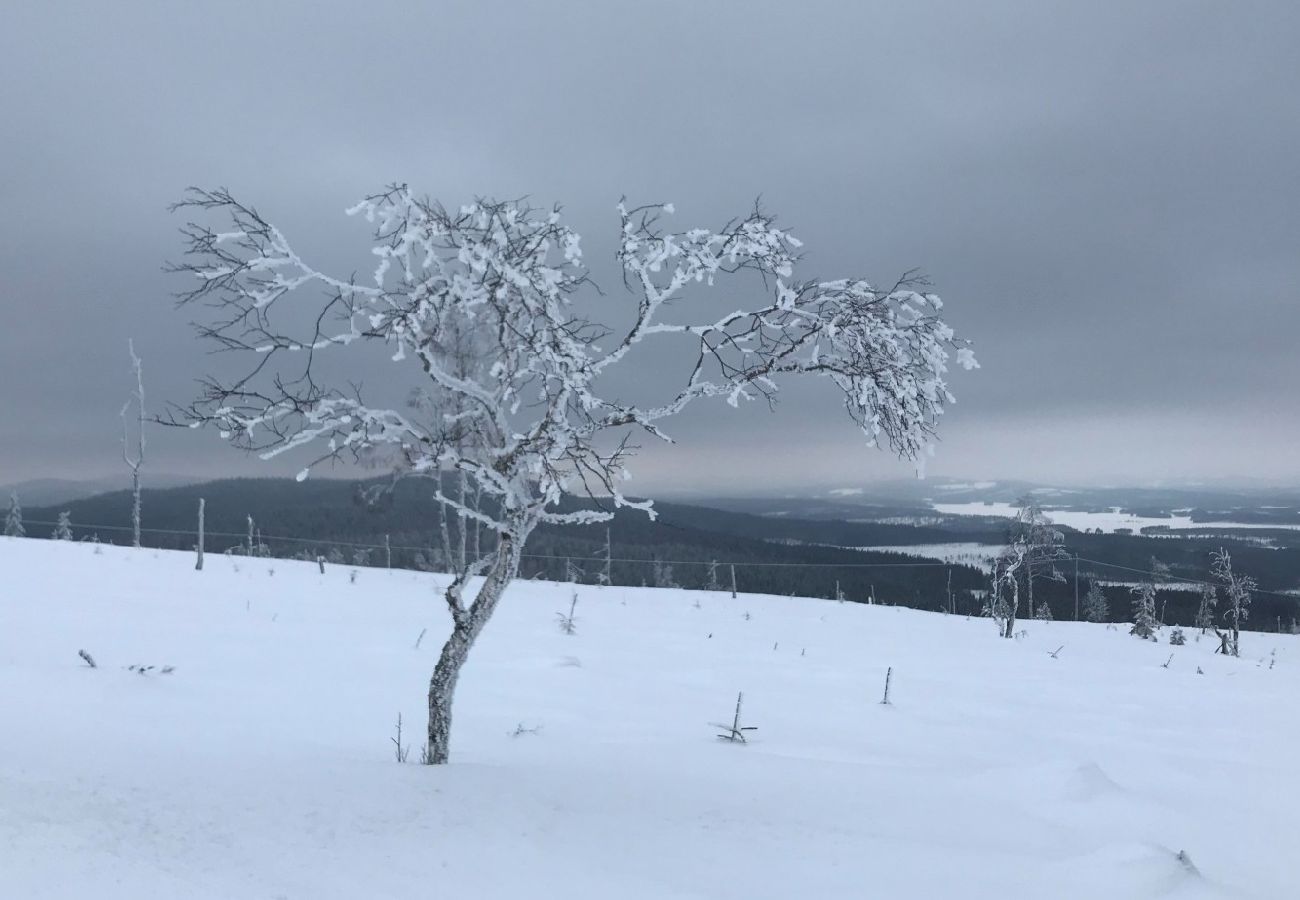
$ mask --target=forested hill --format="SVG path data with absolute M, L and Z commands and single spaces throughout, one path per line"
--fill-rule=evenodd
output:
M 978 614 L 987 577 L 975 568 L 883 552 L 862 552 L 846 548 L 964 543 L 995 546 L 1006 538 L 1002 522 L 974 517 L 953 517 L 918 525 L 769 516 L 676 503 L 657 503 L 658 517 L 654 522 L 637 510 L 621 510 L 609 526 L 540 527 L 530 539 L 521 577 L 594 582 L 604 575 L 607 530 L 613 558 L 609 571 L 614 584 L 730 588 L 732 562 L 741 591 L 833 597 L 837 589 L 851 601 L 876 600 L 924 609 L 955 608 L 959 613 Z M 438 567 L 442 543 L 432 481 L 407 479 L 377 503 L 365 502 L 361 491 L 382 481 L 234 479 L 143 492 L 145 545 L 185 550 L 194 546 L 198 499 L 206 499 L 207 551 L 247 553 L 248 517 L 253 519 L 258 552 L 277 557 L 326 557 L 335 563 L 386 565 L 386 538 L 396 567 Z M 1066 532 L 1066 551 L 1110 565 L 1110 569 L 1084 563 L 1079 573 L 1083 591 L 1094 577 L 1105 581 L 1113 620 L 1125 620 L 1131 600 L 1126 584 L 1140 579 L 1154 556 L 1170 566 L 1172 579 L 1208 579 L 1209 555 L 1223 539 Z M 129 544 L 130 493 L 120 490 L 52 507 L 25 509 L 28 534 L 47 538 L 61 509 L 70 511 L 75 538 Z M 1288 591 L 1300 586 L 1300 549 L 1229 541 L 1235 561 L 1268 591 Z M 1295 598 L 1260 593 L 1252 611 L 1252 627 L 1275 627 L 1297 615 Z M 1036 585 L 1036 597 L 1048 602 L 1057 618 L 1073 617 L 1076 588 L 1073 565 L 1066 564 L 1064 582 Z M 1199 598 L 1194 589 L 1163 591 L 1168 623 L 1190 623 Z M 479 547 L 486 551 L 492 536 L 478 533 Z M 475 534 L 466 535 L 472 553 Z
M 985 579 L 978 570 L 963 566 L 918 565 L 918 560 L 888 553 L 865 553 L 843 548 L 883 544 L 998 540 L 989 529 L 961 531 L 843 522 L 777 519 L 663 502 L 654 521 L 640 511 L 623 509 L 608 526 L 542 527 L 530 538 L 522 576 L 593 581 L 603 572 L 607 529 L 614 559 L 610 569 L 614 583 L 705 587 L 712 579 L 729 588 L 731 563 L 737 564 L 737 586 L 747 591 L 834 597 L 837 583 L 845 598 L 862 601 L 874 593 L 879 601 L 936 609 L 948 599 L 948 571 L 952 570 L 952 589 L 962 611 L 977 611 L 971 591 L 982 589 Z M 143 492 L 144 544 L 169 549 L 188 549 L 194 545 L 199 497 L 206 499 L 207 551 L 246 553 L 248 518 L 253 518 L 256 539 L 275 557 L 324 555 L 349 562 L 368 552 L 368 564 L 386 564 L 382 548 L 387 536 L 396 566 L 436 565 L 441 544 L 438 510 L 430 480 L 407 479 L 377 503 L 366 502 L 361 491 L 382 483 L 316 479 L 300 483 L 287 479 L 235 479 Z M 61 509 L 70 511 L 74 536 L 121 544 L 130 542 L 130 493 L 121 490 L 53 507 L 26 509 L 29 535 L 47 537 Z M 479 534 L 480 545 L 486 550 L 491 536 Z

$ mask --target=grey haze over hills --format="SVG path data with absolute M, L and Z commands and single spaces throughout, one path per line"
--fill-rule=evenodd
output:
M 130 480 L 127 475 L 115 478 L 79 480 L 63 479 L 37 479 L 0 486 L 0 498 L 6 502 L 10 494 L 17 495 L 22 505 L 29 507 L 44 506 L 53 506 L 106 493 L 130 489 Z M 178 487 L 194 483 L 199 479 L 183 476 L 147 473 L 145 477 L 146 490 Z
M 1300 377 L 1294 337 L 1300 329 L 1300 181 L 1297 176 L 1300 4 L 926 2 L 902 4 L 722 2 L 490 4 L 335 4 L 230 2 L 210 4 L 19 3 L 7 9 L 0 47 L 0 120 L 4 120 L 0 292 L 17 315 L 0 334 L 0 478 L 106 478 L 116 471 L 119 409 L 131 386 L 125 342 L 135 338 L 154 410 L 192 398 L 194 381 L 218 363 L 198 346 L 161 265 L 180 254 L 179 220 L 165 211 L 188 185 L 227 186 L 283 227 L 312 258 L 364 273 L 369 263 L 366 228 L 340 211 L 387 182 L 400 179 L 455 206 L 480 193 L 565 203 L 616 321 L 624 297 L 612 259 L 617 198 L 676 202 L 675 225 L 715 225 L 747 210 L 757 196 L 805 241 L 809 277 L 863 275 L 881 283 L 917 266 L 933 278 L 957 333 L 973 340 L 983 369 L 952 379 L 959 402 L 945 417 L 931 475 L 1060 483 L 1248 477 L 1300 481 L 1293 389 Z M 670 426 L 677 446 L 648 446 L 633 469 L 641 493 L 817 490 L 831 471 L 848 487 L 908 472 L 887 454 L 867 450 L 831 397 L 794 387 L 773 418 L 762 404 L 700 406 Z M 195 477 L 291 474 L 302 460 L 268 464 L 235 454 L 211 436 L 176 430 L 153 435 L 151 465 Z M 659 390 L 681 382 L 680 360 L 670 353 L 641 361 L 632 381 Z

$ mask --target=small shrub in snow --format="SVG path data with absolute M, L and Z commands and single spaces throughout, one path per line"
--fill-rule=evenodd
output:
M 174 672 L 174 666 L 166 665 L 160 668 L 154 665 L 133 664 L 124 668 L 140 675 L 145 675 L 157 669 L 159 674 L 170 674 Z
M 90 654 L 82 648 L 78 652 L 78 656 L 91 668 L 97 668 L 96 662 Z
M 540 724 L 532 727 L 527 727 L 520 721 L 510 736 L 516 738 L 527 735 L 537 735 L 540 731 L 542 726 Z
M 1034 619 L 1041 621 L 1048 622 L 1053 620 L 1052 612 L 1048 603 L 1044 602 L 1035 609 Z
M 570 608 L 567 614 L 558 612 L 556 614 L 559 624 L 560 630 L 567 635 L 572 635 L 576 634 L 576 620 L 575 613 L 578 596 L 576 591 L 573 591 Z
M 355 584 L 357 581 L 359 573 L 356 569 L 352 569 L 349 575 L 349 579 L 350 583 Z
M 1169 640 L 1170 645 L 1180 646 L 1184 645 L 1186 642 L 1185 634 L 1182 628 L 1176 627 L 1172 629 Z

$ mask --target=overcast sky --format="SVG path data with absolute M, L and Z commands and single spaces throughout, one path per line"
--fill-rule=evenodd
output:
M 1069 482 L 1143 482 L 1206 477 L 1300 483 L 1296 390 L 1300 367 L 1300 3 L 1277 3 L 723 2 L 378 3 L 17 1 L 6 5 L 0 36 L 0 295 L 7 314 L 0 332 L 0 483 L 39 477 L 93 477 L 120 471 L 118 410 L 129 394 L 128 336 L 144 356 L 150 404 L 190 399 L 193 379 L 210 369 L 159 267 L 179 255 L 178 220 L 164 209 L 190 184 L 230 187 L 329 264 L 365 258 L 366 230 L 341 210 L 386 183 L 399 180 L 454 205 L 484 193 L 563 203 L 599 277 L 610 270 L 617 198 L 676 203 L 675 226 L 715 225 L 762 199 L 807 245 L 801 275 L 889 280 L 915 266 L 930 274 L 959 333 L 973 340 L 983 369 L 951 378 L 959 402 L 946 417 L 931 474 Z M 826 391 L 794 390 L 776 413 L 700 406 L 672 429 L 680 444 L 648 453 L 635 470 L 645 489 L 826 487 L 910 474 L 909 466 L 868 449 Z M 204 433 L 151 434 L 153 471 L 201 475 L 270 471 Z M 668 358 L 638 360 L 645 384 L 678 383 L 682 375 Z M 600 277 L 615 303 L 622 285 Z

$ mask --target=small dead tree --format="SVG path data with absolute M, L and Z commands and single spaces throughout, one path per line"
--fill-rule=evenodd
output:
M 195 567 L 196 571 L 201 571 L 204 565 L 205 539 L 205 499 L 200 497 L 198 508 L 196 555 L 196 562 Z
M 396 733 L 394 737 L 390 738 L 395 748 L 395 761 L 399 763 L 406 763 L 409 753 L 409 746 L 403 744 L 403 728 L 402 717 L 399 711 L 396 724 Z
M 1240 655 L 1240 627 L 1248 618 L 1251 596 L 1258 586 L 1252 577 L 1234 572 L 1230 555 L 1227 550 L 1222 548 L 1212 553 L 1212 574 L 1223 583 L 1225 598 L 1223 617 L 1227 631 L 1220 631 L 1216 626 L 1215 631 L 1221 642 L 1219 652 L 1236 657 Z
M 760 208 L 717 229 L 666 230 L 672 205 L 620 206 L 619 259 L 632 300 L 625 322 L 614 328 L 584 318 L 573 299 L 594 289 L 580 255 L 579 235 L 562 222 L 559 211 L 482 199 L 452 210 L 394 185 L 349 210 L 373 225 L 376 268 L 368 280 L 330 275 L 308 263 L 273 224 L 224 190 L 192 190 L 177 207 L 220 228 L 194 221 L 184 227 L 186 261 L 171 268 L 189 279 L 181 304 L 208 308 L 199 335 L 248 363 L 239 377 L 205 380 L 198 398 L 168 418 L 176 425 L 210 425 L 234 445 L 268 459 L 315 447 L 298 476 L 304 479 L 315 465 L 345 457 L 390 465 L 394 475 L 433 478 L 436 500 L 458 519 L 487 529 L 491 544 L 476 560 L 450 554 L 452 579 L 443 594 L 453 627 L 429 681 L 428 761 L 448 761 L 454 690 L 471 649 L 516 575 L 526 541 L 539 525 L 605 523 L 624 505 L 654 514 L 650 502 L 626 499 L 622 487 L 636 434 L 667 440 L 664 423 L 698 400 L 774 402 L 780 382 L 797 376 L 825 379 L 841 394 L 846 411 L 872 445 L 886 445 L 903 459 L 918 460 L 929 452 L 940 415 L 952 400 L 946 379 L 950 362 L 974 369 L 975 357 L 940 316 L 941 303 L 924 280 L 910 274 L 883 288 L 862 279 L 795 280 L 799 242 Z M 645 343 L 663 338 L 684 341 L 693 357 L 680 386 L 648 405 L 634 405 L 606 394 L 604 376 L 637 357 Z M 417 387 L 405 409 L 370 401 L 353 385 L 331 385 L 323 366 L 337 356 L 365 355 L 377 348 L 406 370 Z M 746 275 L 761 299 L 714 319 L 678 321 L 668 316 L 701 307 L 686 295 Z M 483 501 L 476 505 L 443 477 L 468 485 Z M 331 372 L 347 371 L 347 360 L 334 360 Z M 303 297 L 319 291 L 319 303 L 304 306 Z M 556 509 L 567 498 L 577 499 L 577 508 Z M 480 575 L 472 599 L 465 590 Z
M 140 474 L 145 455 L 145 431 L 146 413 L 141 360 L 134 350 L 133 340 L 128 340 L 128 347 L 131 363 L 131 369 L 136 381 L 136 387 L 131 399 L 124 404 L 120 412 L 122 423 L 122 437 L 121 442 L 124 461 L 131 471 L 132 489 L 132 547 L 141 548 L 141 519 L 142 507 Z M 135 412 L 136 433 L 133 441 L 129 432 L 127 414 L 133 403 L 136 407 Z
M 1206 630 L 1214 626 L 1214 614 L 1218 601 L 1218 594 L 1216 586 L 1207 582 L 1201 585 L 1200 598 L 1196 615 L 1194 621 L 1194 627 L 1199 628 L 1201 634 L 1205 634 Z
M 605 542 L 603 552 L 601 557 L 603 561 L 603 569 L 600 579 L 601 584 L 612 587 L 612 529 L 607 526 L 605 536 Z
M 741 715 L 743 699 L 743 693 L 739 691 L 732 723 L 729 725 L 717 723 L 710 723 L 711 727 L 717 728 L 723 731 L 716 736 L 721 740 L 736 743 L 747 743 L 745 733 L 757 730 L 757 726 L 741 726 Z

